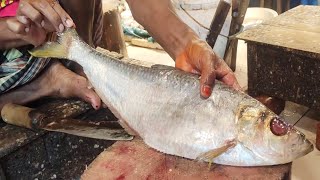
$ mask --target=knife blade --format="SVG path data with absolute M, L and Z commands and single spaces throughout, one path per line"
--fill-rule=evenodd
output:
M 73 119 L 66 118 L 58 119 L 53 116 L 49 116 L 35 109 L 19 105 L 9 103 L 5 105 L 1 111 L 1 116 L 4 121 L 9 124 L 18 126 L 26 128 L 33 130 L 37 130 L 41 129 L 45 130 L 65 133 L 83 137 L 87 137 L 96 139 L 113 140 L 132 140 L 133 136 L 128 134 L 116 121 L 88 121 Z

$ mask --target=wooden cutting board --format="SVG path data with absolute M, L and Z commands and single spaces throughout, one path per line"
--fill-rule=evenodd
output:
M 182 158 L 161 153 L 147 146 L 140 140 L 135 139 L 135 140 L 129 142 L 119 141 L 103 152 L 93 161 L 83 175 L 81 179 L 86 180 L 188 180 L 217 179 L 226 179 L 249 180 L 247 179 L 271 180 L 290 179 L 291 163 L 277 166 L 261 167 L 235 167 L 219 165 L 213 165 L 209 171 L 207 163 L 198 162 Z

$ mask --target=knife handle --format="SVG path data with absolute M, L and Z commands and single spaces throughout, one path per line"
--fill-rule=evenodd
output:
M 38 129 L 42 121 L 45 117 L 45 115 L 34 109 L 23 106 L 10 103 L 4 106 L 1 111 L 1 116 L 4 121 L 9 124 L 27 128 L 32 129 Z

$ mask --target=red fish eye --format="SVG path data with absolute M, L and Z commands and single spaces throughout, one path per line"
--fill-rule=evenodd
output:
M 273 134 L 277 136 L 282 136 L 286 134 L 287 134 L 287 133 L 289 129 L 289 128 L 288 124 L 279 119 L 279 118 L 276 117 L 272 119 L 270 123 L 270 128 Z

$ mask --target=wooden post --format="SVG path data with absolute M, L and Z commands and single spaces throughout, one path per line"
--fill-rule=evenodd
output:
M 290 0 L 286 0 L 286 7 L 285 11 L 289 10 L 290 8 Z
M 268 8 L 273 9 L 273 0 L 265 0 L 265 7 Z
M 126 57 L 128 56 L 127 53 L 122 26 L 121 25 L 120 16 L 117 8 L 115 8 L 104 12 L 103 19 L 103 28 L 104 28 L 103 32 L 103 36 L 101 44 L 101 47 L 110 51 L 113 51 L 121 54 Z
M 241 2 L 240 0 L 239 9 L 237 4 L 233 4 L 233 18 L 231 22 L 230 32 L 229 35 L 231 36 L 239 32 L 243 23 L 246 12 L 249 5 L 249 1 L 251 0 L 242 0 Z M 227 46 L 227 50 L 224 58 L 226 62 L 233 71 L 235 71 L 236 67 L 236 63 L 237 49 L 238 40 L 236 39 L 230 39 Z
M 265 3 L 265 0 L 260 0 L 260 7 L 264 7 Z
M 229 3 L 224 0 L 220 0 L 214 17 L 211 23 L 209 32 L 207 36 L 206 40 L 211 47 L 212 48 L 213 48 L 219 35 L 227 17 L 229 13 L 230 7 L 231 7 L 230 3 Z
M 277 0 L 277 10 L 278 14 L 281 14 L 283 12 L 282 7 L 282 0 Z

